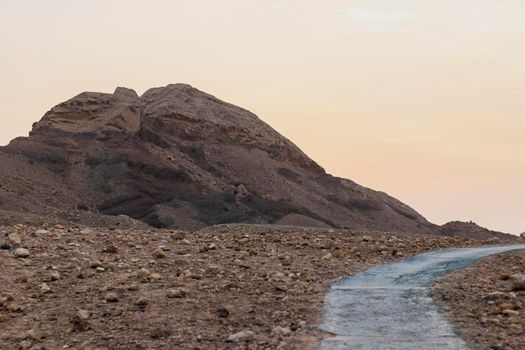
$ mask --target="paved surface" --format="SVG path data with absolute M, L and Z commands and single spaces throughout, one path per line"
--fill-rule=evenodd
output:
M 367 350 L 378 349 L 428 350 L 467 349 L 465 343 L 455 334 L 452 326 L 439 311 L 437 307 L 429 296 L 428 290 L 425 286 L 449 272 L 471 265 L 477 260 L 490 255 L 515 250 L 525 250 L 525 245 L 509 245 L 478 248 L 450 249 L 428 253 L 405 259 L 397 263 L 374 268 L 339 282 L 331 287 L 326 299 L 325 313 L 319 329 L 336 335 L 325 340 L 320 345 L 319 350 Z

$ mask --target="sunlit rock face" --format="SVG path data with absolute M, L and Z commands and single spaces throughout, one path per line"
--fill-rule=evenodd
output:
M 149 90 L 139 97 L 133 90 L 118 87 L 113 94 L 86 92 L 54 107 L 35 125 L 28 138 L 18 138 L 0 150 L 5 166 L 0 169 L 0 175 L 17 177 L 10 186 L 0 187 L 0 207 L 42 213 L 81 210 L 104 215 L 126 215 L 158 227 L 194 228 L 212 224 L 235 222 L 314 226 L 405 232 L 430 232 L 435 228 L 414 210 L 388 195 L 365 188 L 349 180 L 333 177 L 291 142 L 249 111 L 225 102 L 185 84 L 174 84 Z M 32 190 L 21 196 L 6 190 L 21 183 Z

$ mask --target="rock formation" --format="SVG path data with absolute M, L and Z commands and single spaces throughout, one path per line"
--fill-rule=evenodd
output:
M 297 147 L 249 111 L 225 102 L 185 84 L 174 84 L 149 90 L 139 97 L 133 90 L 118 87 L 113 94 L 86 92 L 54 107 L 35 123 L 29 137 L 20 137 L 0 149 L 0 209 L 79 220 L 83 213 L 95 215 L 125 215 L 157 227 L 192 229 L 213 224 L 238 222 L 312 226 L 404 232 L 431 232 L 436 228 L 410 207 L 384 193 L 371 190 L 346 179 L 331 176 Z

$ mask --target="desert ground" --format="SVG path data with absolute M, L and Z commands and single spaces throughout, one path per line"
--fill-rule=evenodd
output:
M 319 340 L 330 335 L 320 333 L 316 328 L 321 317 L 326 289 L 333 282 L 372 266 L 395 261 L 411 255 L 447 247 L 465 247 L 504 242 L 498 239 L 482 241 L 470 239 L 413 234 L 407 235 L 352 233 L 342 230 L 259 225 L 219 225 L 191 232 L 140 228 L 89 228 L 73 224 L 43 223 L 37 226 L 19 224 L 0 228 L 1 245 L 0 260 L 3 272 L 0 276 L 0 347 L 7 349 L 273 349 L 314 348 Z
M 525 290 L 525 252 L 513 252 L 485 258 L 473 266 L 448 275 L 434 285 L 434 297 L 448 317 L 454 322 L 458 331 L 473 349 L 514 350 L 525 349 Z

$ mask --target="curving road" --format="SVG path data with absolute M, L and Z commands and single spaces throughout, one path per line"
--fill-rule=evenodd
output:
M 325 313 L 319 329 L 336 335 L 324 340 L 320 345 L 319 350 L 340 350 L 344 349 L 361 350 L 393 350 L 397 349 L 410 350 L 443 350 L 452 349 L 456 350 L 467 349 L 465 343 L 455 334 L 452 326 L 440 312 L 430 297 L 426 286 L 446 273 L 471 265 L 478 259 L 494 254 L 515 250 L 525 250 L 525 244 L 519 245 L 497 246 L 479 248 L 449 249 L 424 254 L 405 259 L 397 263 L 376 267 L 341 281 L 332 286 L 326 298 Z

